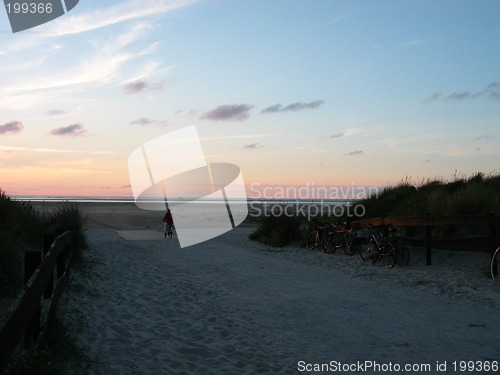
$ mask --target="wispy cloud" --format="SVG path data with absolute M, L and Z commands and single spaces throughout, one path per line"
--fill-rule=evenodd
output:
M 151 91 L 163 90 L 165 85 L 164 81 L 161 81 L 155 82 L 151 84 L 144 80 L 135 80 L 137 81 L 130 82 L 124 85 L 124 92 L 127 94 L 135 94 L 144 92 Z
M 357 150 L 355 151 L 350 152 L 343 154 L 346 156 L 352 156 L 359 155 L 363 154 L 363 151 L 361 150 Z
M 145 126 L 155 124 L 153 125 L 166 126 L 168 125 L 167 121 L 160 121 L 152 119 L 148 117 L 141 117 L 143 118 L 139 118 L 130 122 L 130 124 L 135 125 Z
M 46 153 L 73 153 L 96 154 L 114 154 L 116 151 L 92 151 L 86 150 L 64 149 L 38 148 L 23 147 L 7 146 L 0 146 L 0 150 L 7 151 L 35 152 Z
M 263 146 L 258 143 L 251 143 L 253 144 L 248 144 L 243 146 L 243 149 L 255 149 L 261 148 L 265 147 Z
M 181 8 L 197 2 L 196 0 L 180 0 L 176 1 L 166 0 L 154 0 L 150 1 L 136 0 L 128 0 L 107 8 L 92 11 L 82 14 L 78 14 L 64 17 L 52 22 L 45 30 L 48 34 L 62 35 L 75 34 L 97 29 L 123 22 L 151 16 L 155 16 Z
M 416 40 L 411 40 L 401 43 L 400 46 L 401 47 L 411 46 L 421 44 L 426 42 L 426 40 L 418 39 L 414 39 Z
M 326 22 L 324 25 L 325 26 L 331 25 L 336 23 L 342 20 L 350 15 L 350 13 L 347 13 L 340 15 Z
M 221 105 L 209 111 L 204 113 L 200 118 L 205 119 L 216 121 L 241 121 L 246 120 L 249 116 L 249 111 L 255 106 L 247 104 L 227 104 L 225 105 Z
M 54 129 L 49 133 L 50 135 L 61 136 L 82 136 L 86 134 L 88 132 L 84 129 L 83 125 L 77 123 L 75 124 L 69 125 L 67 126 Z
M 203 137 L 200 139 L 203 141 L 216 141 L 221 140 L 236 139 L 257 138 L 273 136 L 276 134 L 269 133 L 265 133 L 263 134 L 247 134 L 233 135 L 223 136 Z
M 27 50 L 32 54 L 35 48 L 38 59 L 30 61 L 30 69 L 24 68 L 23 74 L 3 75 L 0 90 L 0 109 L 13 110 L 22 110 L 52 102 L 57 98 L 62 98 L 78 93 L 87 93 L 92 90 L 109 85 L 126 85 L 126 92 L 133 93 L 163 89 L 166 84 L 162 81 L 151 81 L 150 77 L 170 70 L 150 57 L 147 61 L 144 57 L 155 52 L 159 43 L 155 41 L 144 42 L 145 37 L 155 30 L 150 22 L 140 21 L 127 25 L 112 33 L 89 34 L 88 43 L 79 45 L 78 54 L 68 55 L 66 48 L 53 49 L 54 40 L 64 35 L 99 29 L 117 23 L 129 20 L 138 20 L 145 17 L 161 14 L 194 3 L 190 0 L 173 2 L 164 0 L 147 1 L 130 0 L 104 9 L 77 15 L 68 15 L 39 28 L 37 32 L 29 33 L 21 40 L 16 39 L 16 43 L 7 47 L 2 53 L 11 55 L 11 59 L 0 61 L 0 73 L 19 66 L 26 66 L 26 59 L 22 53 L 9 53 Z M 52 62 L 58 58 L 61 62 L 56 69 Z M 134 59 L 134 65 L 126 64 Z M 142 43 L 133 44 L 142 38 Z
M 50 116 L 57 116 L 64 115 L 68 113 L 67 111 L 54 109 L 55 110 L 50 110 L 45 113 Z
M 336 133 L 331 135 L 330 134 L 329 138 L 339 138 L 345 135 L 342 133 Z
M 15 134 L 21 132 L 24 128 L 23 124 L 21 122 L 17 121 L 12 121 L 0 126 L 0 135 L 9 134 Z
M 440 99 L 448 101 L 461 101 L 471 99 L 481 98 L 496 99 L 500 99 L 500 81 L 495 81 L 488 84 L 483 90 L 479 91 L 456 91 L 449 94 L 442 93 L 442 91 L 433 93 L 423 101 L 430 102 L 440 100 Z
M 275 104 L 270 106 L 266 108 L 261 111 L 263 113 L 270 113 L 287 112 L 291 111 L 296 112 L 306 109 L 316 109 L 325 103 L 323 100 L 316 100 L 308 103 L 304 102 L 297 102 L 289 104 L 285 106 L 281 104 Z

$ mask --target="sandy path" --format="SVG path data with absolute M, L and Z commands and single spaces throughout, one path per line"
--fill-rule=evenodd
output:
M 96 262 L 91 274 L 80 280 L 92 294 L 69 290 L 60 308 L 71 323 L 70 313 L 78 310 L 86 319 L 87 324 L 73 325 L 80 345 L 88 348 L 87 352 L 94 362 L 88 374 L 298 374 L 298 361 L 309 363 L 375 361 L 379 364 L 430 364 L 434 374 L 437 361 L 450 361 L 473 360 L 500 360 L 500 331 L 498 323 L 499 285 L 481 278 L 464 281 L 471 286 L 470 292 L 451 286 L 453 292 L 447 294 L 447 282 L 436 280 L 419 266 L 396 270 L 364 264 L 357 258 L 308 252 L 297 247 L 281 251 L 247 241 L 250 228 L 240 228 L 210 241 L 182 250 L 175 241 L 123 241 L 112 230 L 89 230 L 90 257 Z M 401 282 L 401 272 L 406 272 L 408 282 Z M 74 373 L 83 374 L 81 368 Z

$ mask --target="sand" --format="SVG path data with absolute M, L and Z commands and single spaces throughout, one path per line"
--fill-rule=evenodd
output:
M 488 254 L 471 252 L 434 251 L 433 266 L 425 266 L 425 255 L 422 249 L 412 249 L 409 267 L 388 269 L 379 264 L 364 264 L 358 256 L 348 257 L 339 251 L 331 255 L 294 246 L 278 249 L 250 241 L 247 236 L 255 229 L 251 226 L 243 226 L 205 243 L 181 249 L 176 239 L 126 240 L 118 236 L 117 231 L 162 231 L 162 213 L 138 210 L 132 204 L 85 204 L 82 208 L 88 216 L 87 233 L 89 248 L 85 255 L 92 263 L 90 270 L 82 274 L 73 274 L 72 282 L 59 307 L 59 313 L 91 361 L 87 369 L 75 364 L 74 374 L 291 374 L 324 373 L 361 373 L 403 372 L 406 366 L 429 366 L 432 374 L 453 373 L 453 361 L 495 361 L 500 361 L 500 330 L 498 317 L 500 305 L 500 283 L 487 277 Z M 428 369 L 421 367 L 405 373 L 418 374 Z

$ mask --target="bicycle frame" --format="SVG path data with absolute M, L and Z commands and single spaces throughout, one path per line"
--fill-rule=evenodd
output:
M 369 237 L 369 241 L 373 246 L 373 250 L 369 244 L 366 252 L 360 251 L 360 256 L 364 262 L 369 260 L 373 263 L 377 262 L 378 260 L 382 259 L 387 268 L 392 268 L 396 261 L 396 251 L 392 243 L 388 241 L 388 237 L 380 233 L 370 233 Z

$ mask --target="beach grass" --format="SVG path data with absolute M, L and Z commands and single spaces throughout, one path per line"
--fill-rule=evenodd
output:
M 250 240 L 257 241 L 275 247 L 282 247 L 300 239 L 301 237 L 301 229 L 304 219 L 299 217 L 291 217 L 284 214 L 277 216 L 263 216 L 259 218 L 259 224 L 257 229 L 249 236 Z
M 388 187 L 378 194 L 357 202 L 366 208 L 365 218 L 384 216 L 416 216 L 428 214 L 437 216 L 460 215 L 484 215 L 500 212 L 500 174 L 486 176 L 479 172 L 468 177 L 455 175 L 453 179 L 448 181 L 441 179 L 430 179 L 418 184 L 412 184 L 409 177 L 397 185 Z
M 64 204 L 57 209 L 47 214 L 43 214 L 32 208 L 29 203 L 12 200 L 0 188 L 0 297 L 9 297 L 22 287 L 23 264 L 24 252 L 28 249 L 42 249 L 44 236 L 46 235 L 54 238 L 68 230 L 75 230 L 77 234 L 75 246 L 75 254 L 78 259 L 79 253 L 86 245 L 83 227 L 85 219 L 76 205 Z
M 356 206 L 362 206 L 364 214 L 362 217 L 345 216 L 323 216 L 315 218 L 319 221 L 337 223 L 350 222 L 362 219 L 386 216 L 415 216 L 426 215 L 443 216 L 466 215 L 487 215 L 500 213 L 500 174 L 492 174 L 488 175 L 478 172 L 468 177 L 455 175 L 451 180 L 437 179 L 428 179 L 416 184 L 412 183 L 411 178 L 406 178 L 396 185 L 387 187 L 383 190 L 371 196 L 356 202 Z M 275 247 L 281 247 L 298 240 L 304 245 L 306 236 L 313 228 L 312 224 L 307 225 L 307 218 L 298 216 L 294 217 L 283 214 L 278 216 L 272 215 L 268 216 L 262 215 L 258 220 L 258 228 L 250 235 L 250 239 Z M 443 228 L 439 230 L 444 233 L 455 233 L 455 228 Z M 477 233 L 482 228 L 474 228 Z
M 63 375 L 68 373 L 68 366 L 77 366 L 82 369 L 89 365 L 89 360 L 85 354 L 75 343 L 75 339 L 63 323 L 56 316 L 51 322 L 43 341 L 38 346 L 22 350 L 9 365 L 5 372 L 5 375 Z

